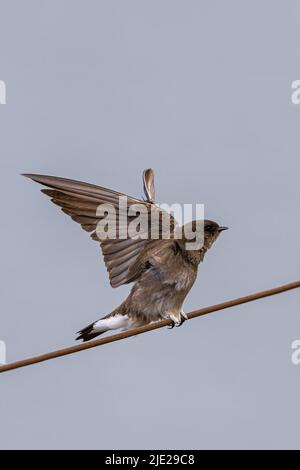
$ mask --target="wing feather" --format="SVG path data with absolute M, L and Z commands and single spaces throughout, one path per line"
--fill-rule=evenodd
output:
M 52 202 L 57 205 L 86 231 L 91 233 L 91 238 L 100 243 L 106 267 L 108 271 L 110 282 L 113 288 L 131 281 L 132 273 L 129 277 L 129 271 L 136 262 L 142 252 L 151 240 L 138 238 L 136 239 L 130 238 L 122 239 L 118 237 L 119 231 L 123 226 L 119 223 L 117 225 L 117 238 L 112 239 L 110 238 L 99 239 L 96 231 L 97 225 L 102 219 L 97 212 L 97 208 L 102 204 L 111 204 L 114 208 L 117 215 L 119 215 L 119 198 L 122 196 L 127 198 L 127 206 L 126 210 L 127 224 L 135 218 L 132 216 L 128 216 L 127 209 L 134 204 L 142 204 L 147 208 L 149 221 L 151 214 L 151 208 L 157 208 L 161 215 L 163 211 L 153 204 L 154 200 L 154 175 L 152 170 L 145 170 L 143 177 L 145 193 L 147 197 L 147 201 L 143 201 L 133 197 L 106 188 L 91 184 L 69 179 L 52 176 L 29 174 L 23 175 L 47 187 L 41 191 L 51 198 Z M 170 222 L 171 230 L 174 228 L 175 220 L 170 215 Z

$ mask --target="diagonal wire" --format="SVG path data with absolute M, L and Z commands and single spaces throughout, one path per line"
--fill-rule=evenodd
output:
M 134 336 L 170 325 L 170 320 L 164 320 L 153 323 L 99 339 L 80 344 L 21 360 L 0 366 L 0 373 L 53 359 L 71 354 L 88 349 L 107 344 Z M 266 297 L 282 293 L 300 287 L 300 280 L 267 290 L 262 291 L 242 297 L 234 299 L 197 310 L 193 311 L 188 314 L 188 319 L 190 320 L 194 318 L 246 303 L 251 302 Z

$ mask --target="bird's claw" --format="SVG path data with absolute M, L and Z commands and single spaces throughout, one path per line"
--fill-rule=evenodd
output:
M 178 321 L 171 320 L 171 322 L 169 326 L 168 325 L 168 329 L 173 329 L 175 327 L 179 327 L 185 322 L 187 318 L 186 315 L 181 314 L 180 320 Z
M 179 321 L 176 325 L 176 327 L 180 327 L 186 320 L 186 318 L 182 315 L 181 314 L 181 318 L 180 323 Z

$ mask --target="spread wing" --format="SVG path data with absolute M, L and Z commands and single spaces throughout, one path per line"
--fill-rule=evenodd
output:
M 149 201 L 154 195 L 154 185 L 152 193 L 150 188 L 153 183 L 153 173 L 151 169 L 150 179 L 144 178 L 145 187 L 149 188 L 149 196 L 147 201 L 143 201 L 103 187 L 74 180 L 51 176 L 28 174 L 23 175 L 47 187 L 41 191 L 50 197 L 55 204 L 61 207 L 63 212 L 70 216 L 73 220 L 80 224 L 84 230 L 91 233 L 92 239 L 100 242 L 105 263 L 112 288 L 133 281 L 130 269 L 134 264 L 143 250 L 152 243 L 151 239 L 151 223 L 148 224 L 148 232 L 144 238 L 130 238 L 127 231 L 127 239 L 121 238 L 120 233 L 125 222 L 127 226 L 137 215 L 129 215 L 128 211 L 134 204 L 141 204 L 147 212 L 148 221 L 150 222 L 150 216 L 156 211 L 156 220 L 162 221 L 168 219 L 171 233 L 173 232 L 176 221 L 172 216 Z M 117 217 L 122 211 L 119 206 L 120 197 L 126 198 L 127 205 L 123 211 L 126 218 L 116 218 L 116 230 L 114 238 L 99 238 L 98 223 L 104 220 L 104 214 L 99 214 L 99 205 L 108 204 L 114 207 Z M 157 239 L 162 239 L 162 223 L 158 223 Z M 150 187 L 146 184 L 150 180 Z

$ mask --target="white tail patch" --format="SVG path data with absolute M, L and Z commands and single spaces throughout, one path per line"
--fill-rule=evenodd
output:
M 117 314 L 107 318 L 101 319 L 95 322 L 93 326 L 93 331 L 104 332 L 110 330 L 120 329 L 121 327 L 124 331 L 125 330 L 129 329 L 133 324 L 132 320 L 129 319 L 127 315 L 123 315 Z

